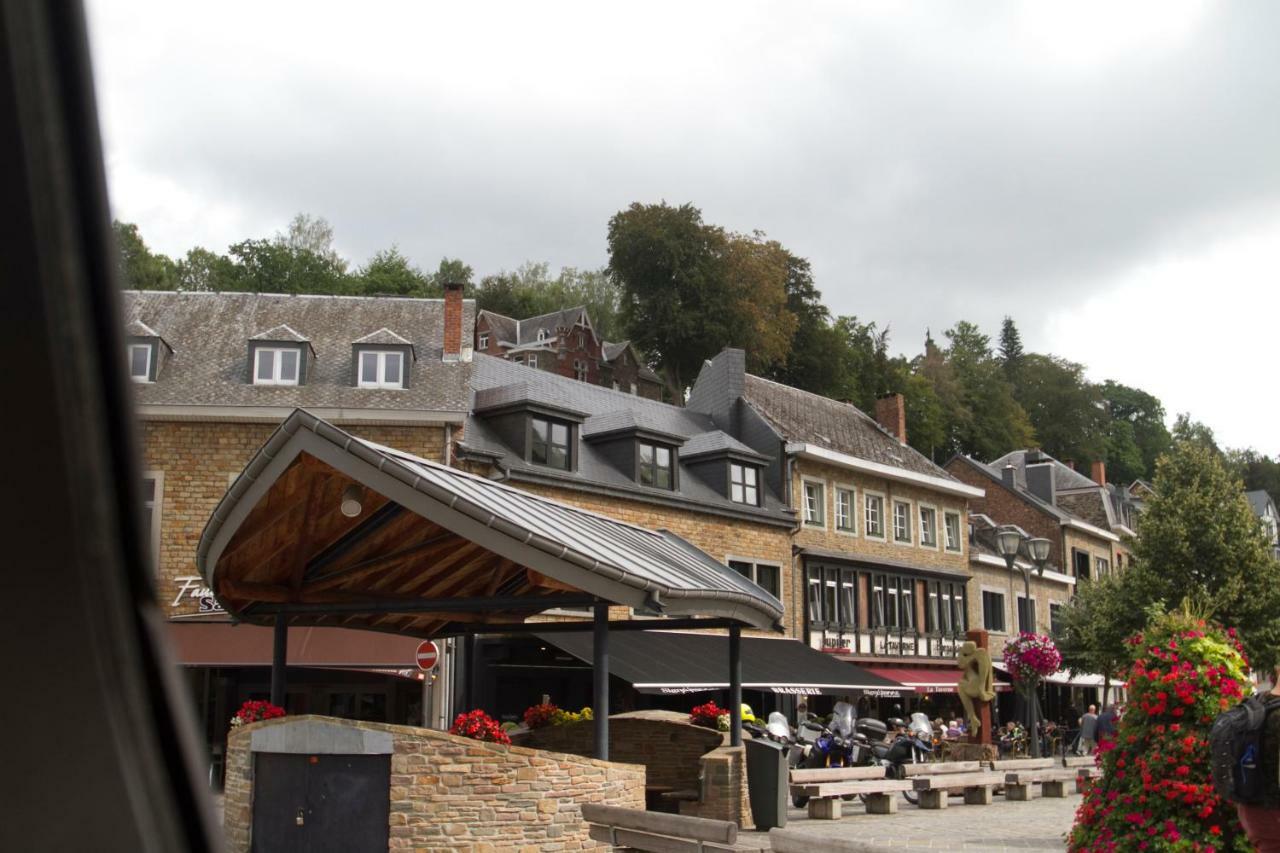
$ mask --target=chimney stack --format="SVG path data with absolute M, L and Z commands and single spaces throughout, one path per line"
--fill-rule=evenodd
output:
M 463 292 L 463 283 L 445 283 L 444 289 L 443 361 L 457 361 L 461 359 L 462 342 Z
M 1091 468 L 1091 479 L 1100 486 L 1106 486 L 1106 472 L 1105 461 L 1092 461 Z
M 902 444 L 907 444 L 907 432 L 905 416 L 905 401 L 903 396 L 900 392 L 876 399 L 875 410 L 875 420 Z
M 1001 479 L 1004 486 L 1011 490 L 1016 489 L 1016 481 L 1015 477 L 1016 471 L 1015 467 L 1011 464 L 1006 464 L 1001 471 Z

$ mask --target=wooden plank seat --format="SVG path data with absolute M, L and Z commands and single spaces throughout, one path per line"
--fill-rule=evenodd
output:
M 890 814 L 896 812 L 895 794 L 913 789 L 910 780 L 888 779 L 883 766 L 859 766 L 836 768 L 799 769 L 789 772 L 790 795 L 808 797 L 808 814 L 812 819 L 832 820 L 841 818 L 841 798 L 856 795 L 866 798 L 867 812 L 873 814 Z
M 768 834 L 769 846 L 772 853 L 874 853 L 885 849 L 883 845 L 878 845 L 846 838 L 823 837 L 793 829 L 772 828 Z
M 1061 757 L 1064 767 L 1076 770 L 1075 785 L 1076 793 L 1083 793 L 1091 780 L 1101 776 L 1101 769 L 1096 766 L 1095 756 L 1089 755 L 1068 755 Z
M 919 807 L 923 809 L 938 809 L 947 808 L 949 795 L 954 790 L 962 790 L 966 804 L 985 805 L 993 802 L 993 788 L 1003 782 L 1003 775 L 986 768 L 978 761 L 938 762 L 905 765 L 903 769 L 915 791 L 919 792 Z
M 1062 762 L 1052 757 L 1037 759 L 1006 760 L 993 762 L 993 769 L 1005 772 L 1005 801 L 1026 801 L 1033 798 L 1033 785 L 1040 784 L 1042 797 L 1066 797 L 1066 783 L 1076 779 L 1078 768 L 1064 766 Z
M 583 817 L 588 824 L 589 835 L 592 839 L 615 847 L 660 853 L 698 853 L 702 851 L 721 853 L 735 850 L 738 828 L 734 822 L 656 812 L 651 812 L 597 804 L 587 803 L 581 806 Z

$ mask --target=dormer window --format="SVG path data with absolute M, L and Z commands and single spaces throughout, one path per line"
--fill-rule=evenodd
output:
M 361 350 L 359 354 L 357 386 L 361 388 L 404 389 L 404 353 L 399 351 Z
M 643 485 L 670 490 L 674 488 L 674 468 L 673 463 L 674 455 L 669 447 L 641 441 L 638 445 L 638 480 Z
M 480 333 L 478 336 L 478 349 L 483 350 L 487 350 L 489 345 L 489 333 Z
M 572 458 L 570 445 L 571 429 L 568 424 L 537 417 L 530 417 L 530 459 L 533 463 L 563 470 L 570 470 Z
M 130 344 L 128 348 L 128 354 L 129 374 L 131 379 L 136 382 L 146 383 L 152 381 L 152 366 L 154 347 L 148 343 Z
M 266 347 L 260 346 L 255 349 L 254 385 L 286 385 L 290 386 L 299 384 L 300 349 L 296 347 Z
M 537 341 L 541 342 L 545 341 L 547 337 L 547 333 L 545 329 L 539 329 L 537 333 Z
M 759 506 L 758 467 L 730 462 L 730 499 L 734 502 L 754 506 Z

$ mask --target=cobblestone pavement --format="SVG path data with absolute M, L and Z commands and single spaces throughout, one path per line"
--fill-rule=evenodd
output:
M 843 818 L 838 821 L 810 820 L 804 810 L 789 810 L 787 829 L 813 834 L 817 838 L 839 838 L 856 840 L 884 850 L 910 849 L 978 851 L 1017 851 L 1021 853 L 1065 850 L 1065 834 L 1069 831 L 1082 796 L 1073 794 L 1063 798 L 1038 798 L 1028 802 L 1007 802 L 999 795 L 990 806 L 965 805 L 962 798 L 952 796 L 947 809 L 936 811 L 921 810 L 900 800 L 898 813 L 894 815 L 868 815 L 859 801 L 843 802 Z M 740 833 L 739 844 L 745 846 L 758 842 L 762 849 L 767 849 L 766 835 L 758 833 Z

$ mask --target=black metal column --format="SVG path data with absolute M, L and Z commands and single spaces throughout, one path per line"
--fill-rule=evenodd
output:
M 740 627 L 734 626 L 729 628 L 729 681 L 730 685 L 729 702 L 731 746 L 742 746 L 742 677 L 740 647 L 741 631 Z
M 477 642 L 475 633 L 468 632 L 464 636 L 464 643 L 462 667 L 463 673 L 463 707 L 459 712 L 467 713 L 475 709 L 476 657 Z
M 609 690 L 608 603 L 597 603 L 594 607 L 593 632 L 593 702 L 595 749 L 595 757 L 602 760 L 609 760 Z
M 286 701 L 286 678 L 288 623 L 288 616 L 282 614 L 276 616 L 274 622 L 272 667 L 271 671 L 270 702 L 275 705 L 284 709 Z

